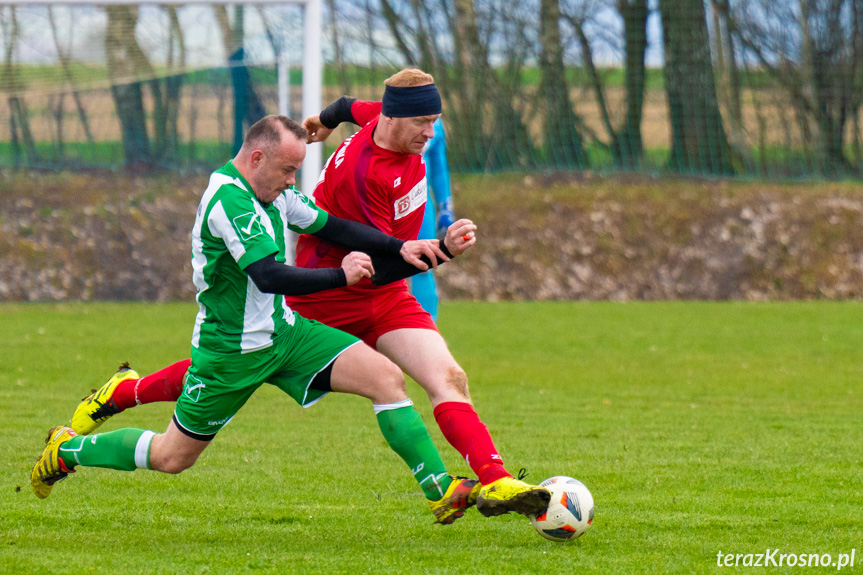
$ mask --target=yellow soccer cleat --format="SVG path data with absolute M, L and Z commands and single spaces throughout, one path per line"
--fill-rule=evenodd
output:
M 108 419 L 120 411 L 111 399 L 115 390 L 120 383 L 129 379 L 139 379 L 139 375 L 129 367 L 129 363 L 124 363 L 112 377 L 98 390 L 94 389 L 92 394 L 84 398 L 74 412 L 71 422 L 71 428 L 79 435 L 89 435 Z
M 524 515 L 534 515 L 542 513 L 547 509 L 551 496 L 550 492 L 546 488 L 528 484 L 518 479 L 511 477 L 504 477 L 482 487 L 479 494 L 476 505 L 480 513 L 487 517 L 502 515 L 510 512 L 514 512 Z
M 459 477 L 452 477 L 452 482 L 442 498 L 436 501 L 429 501 L 430 508 L 435 516 L 435 523 L 447 525 L 452 523 L 457 519 L 463 516 L 466 509 L 476 504 L 481 485 L 478 480 Z
M 75 471 L 67 468 L 59 457 L 59 446 L 77 435 L 70 427 L 58 426 L 51 429 L 46 440 L 46 446 L 38 459 L 31 472 L 31 485 L 36 496 L 43 500 L 49 496 L 54 484 Z

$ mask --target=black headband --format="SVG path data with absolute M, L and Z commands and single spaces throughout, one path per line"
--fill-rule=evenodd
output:
M 406 117 L 418 117 L 442 114 L 442 104 L 440 95 L 434 83 L 425 86 L 407 87 L 400 87 L 386 86 L 382 102 L 382 115 L 395 118 Z

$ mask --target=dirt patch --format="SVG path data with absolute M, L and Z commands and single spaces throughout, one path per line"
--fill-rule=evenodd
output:
M 784 184 L 650 178 L 642 176 L 601 177 L 588 173 L 571 175 L 471 177 L 455 178 L 456 214 L 474 219 L 480 227 L 479 246 L 437 272 L 442 297 L 493 300 L 550 299 L 629 300 L 702 299 L 858 299 L 863 297 L 863 188 L 851 183 Z M 86 175 L 20 174 L 0 178 L 0 301 L 66 300 L 192 300 L 190 233 L 197 204 L 207 180 L 203 176 L 138 178 L 107 173 Z

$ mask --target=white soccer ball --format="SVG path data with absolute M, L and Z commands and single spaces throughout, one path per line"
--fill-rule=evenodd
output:
M 529 516 L 534 527 L 541 536 L 552 541 L 560 542 L 573 540 L 581 536 L 592 523 L 594 516 L 594 503 L 592 495 L 583 483 L 571 477 L 565 476 L 554 476 L 542 482 L 539 486 L 546 487 L 551 493 L 551 498 L 547 511 L 537 516 Z

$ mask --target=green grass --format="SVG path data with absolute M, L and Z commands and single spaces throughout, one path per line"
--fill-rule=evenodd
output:
M 405 467 L 384 445 L 368 403 L 356 397 L 331 397 L 306 411 L 269 387 L 259 391 L 192 469 L 178 476 L 85 469 L 58 485 L 49 499 L 38 501 L 29 489 L 28 472 L 49 426 L 68 420 L 79 398 L 104 381 L 121 360 L 147 373 L 186 355 L 195 307 L 188 304 L 3 304 L 0 309 L 0 411 L 3 421 L 0 484 L 0 573 L 306 573 L 715 573 L 718 553 L 763 553 L 768 548 L 787 553 L 850 553 L 856 546 L 857 572 L 863 559 L 863 347 L 863 304 L 814 302 L 774 304 L 722 303 L 445 303 L 440 328 L 471 379 L 472 396 L 511 470 L 527 466 L 534 481 L 557 473 L 584 480 L 596 499 L 595 526 L 573 544 L 555 544 L 541 539 L 523 517 L 484 518 L 474 511 L 451 527 L 436 527 Z M 170 417 L 171 405 L 155 404 L 128 411 L 104 425 L 163 429 Z M 470 472 L 437 431 L 424 396 L 412 382 L 408 387 L 454 473 Z

